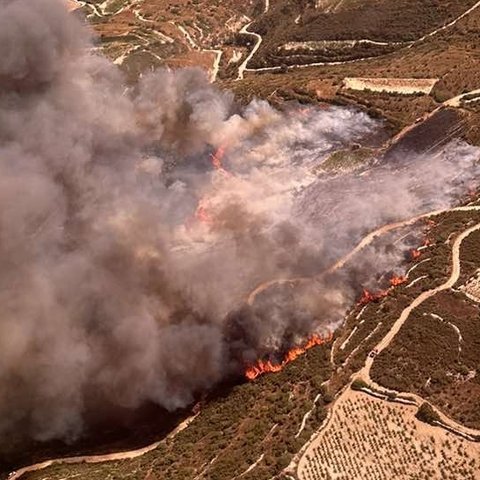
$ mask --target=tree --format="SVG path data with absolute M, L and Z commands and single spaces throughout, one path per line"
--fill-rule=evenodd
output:
M 440 416 L 435 410 L 428 402 L 424 402 L 419 408 L 416 414 L 416 418 L 421 421 L 431 424 L 435 424 L 436 422 L 440 422 Z

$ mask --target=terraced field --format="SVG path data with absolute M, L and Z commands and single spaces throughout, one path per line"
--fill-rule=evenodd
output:
M 459 479 L 472 480 L 480 478 L 480 464 L 478 460 L 480 452 L 480 445 L 461 439 L 449 433 L 421 423 L 415 418 L 416 408 L 376 399 L 363 393 L 347 391 L 338 401 L 327 426 L 322 432 L 310 445 L 300 460 L 298 468 L 298 479 L 303 480 L 336 479 L 341 480 L 364 479 L 382 479 L 395 478 L 400 480 L 425 479 Z
M 402 312 L 420 295 L 445 281 L 450 273 L 451 248 L 457 236 L 480 220 L 478 211 L 457 210 L 415 220 L 398 227 L 398 237 L 409 234 L 408 226 L 422 222 L 428 240 L 407 263 L 405 282 L 372 302 L 353 306 L 333 343 L 313 349 L 277 375 L 266 376 L 253 383 L 224 385 L 201 401 L 186 428 L 176 430 L 139 449 L 113 452 L 111 457 L 93 454 L 37 465 L 25 455 L 20 463 L 33 468 L 12 475 L 27 480 L 108 480 L 123 479 L 268 480 L 294 474 L 301 480 L 342 479 L 429 479 L 474 480 L 480 478 L 480 445 L 440 428 L 427 425 L 416 420 L 417 407 L 390 402 L 344 389 L 369 361 L 372 380 L 384 388 L 413 393 L 427 400 L 456 423 L 480 429 L 478 366 L 479 362 L 478 321 L 480 313 L 478 271 L 480 260 L 478 231 L 462 242 L 460 280 L 415 309 L 374 360 L 369 355 L 389 333 Z M 387 159 L 401 158 L 406 150 L 422 154 L 439 152 L 449 139 L 462 138 L 480 145 L 480 108 L 477 101 L 480 84 L 480 53 L 477 40 L 480 23 L 480 9 L 475 1 L 455 2 L 441 0 L 417 1 L 323 0 L 305 8 L 304 2 L 234 1 L 93 0 L 82 2 L 75 14 L 85 15 L 97 34 L 97 44 L 126 74 L 131 82 L 155 67 L 202 66 L 212 80 L 234 91 L 242 103 L 258 96 L 283 107 L 287 100 L 311 104 L 330 102 L 359 108 L 384 121 L 391 136 L 380 153 Z M 324 168 L 333 173 L 365 167 L 380 150 L 354 147 L 332 154 Z M 397 83 L 404 78 L 423 87 L 414 91 L 400 91 Z M 397 87 L 378 91 L 369 87 L 379 82 Z M 366 79 L 372 83 L 352 86 L 346 79 Z

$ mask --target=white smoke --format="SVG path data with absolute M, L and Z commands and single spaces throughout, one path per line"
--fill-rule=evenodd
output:
M 127 89 L 117 68 L 103 57 L 92 53 L 86 29 L 65 12 L 60 0 L 0 0 L 0 257 L 0 434 L 30 436 L 37 439 L 75 438 L 82 429 L 87 400 L 135 408 L 150 400 L 172 410 L 189 404 L 196 393 L 243 369 L 244 364 L 313 332 L 335 326 L 352 300 L 352 286 L 342 278 L 325 280 L 290 296 L 277 291 L 248 307 L 243 301 L 258 283 L 273 278 L 316 274 L 353 246 L 366 231 L 388 221 L 453 203 L 477 176 L 478 149 L 454 142 L 439 156 L 410 156 L 397 165 L 379 163 L 362 175 L 318 175 L 318 168 L 330 152 L 370 134 L 379 126 L 364 114 L 334 107 L 281 114 L 260 100 L 241 110 L 234 103 L 232 95 L 210 86 L 204 74 L 197 70 L 161 71 L 145 76 L 134 89 Z M 398 256 L 385 256 L 384 261 L 363 259 L 362 270 L 378 271 L 396 267 Z M 210 153 L 224 146 L 224 171 L 211 168 Z M 199 221 L 198 204 L 205 205 L 208 222 Z

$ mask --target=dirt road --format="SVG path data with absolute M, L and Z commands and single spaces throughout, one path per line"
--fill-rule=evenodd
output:
M 247 68 L 248 64 L 260 47 L 263 41 L 262 37 L 258 34 L 254 32 L 250 32 L 248 29 L 253 22 L 251 22 L 244 26 L 240 31 L 241 34 L 249 35 L 254 37 L 256 42 L 254 47 L 244 61 L 240 66 L 238 72 L 237 80 L 240 80 L 244 78 L 244 74 Z
M 408 219 L 386 225 L 373 231 L 363 238 L 348 254 L 341 258 L 327 270 L 316 276 L 311 277 L 281 278 L 270 280 L 259 285 L 248 295 L 247 302 L 250 306 L 254 303 L 256 296 L 271 287 L 276 285 L 291 284 L 298 284 L 303 282 L 312 281 L 326 274 L 334 272 L 342 268 L 354 258 L 359 253 L 379 237 L 394 230 L 410 226 L 423 219 L 449 212 L 466 211 L 473 211 L 480 210 L 480 206 L 464 206 L 453 208 L 433 211 L 418 215 Z
M 464 240 L 475 231 L 480 230 L 480 223 L 471 227 L 458 236 L 453 245 L 452 250 L 452 271 L 448 280 L 440 286 L 428 291 L 423 292 L 407 307 L 403 311 L 390 330 L 375 348 L 378 354 L 389 346 L 392 341 L 405 322 L 409 317 L 412 311 L 430 298 L 442 291 L 452 288 L 459 279 L 461 269 L 460 258 L 460 249 Z M 370 381 L 370 372 L 375 357 L 368 356 L 365 365 L 360 373 Z M 480 207 L 471 207 L 479 211 Z
M 31 472 L 42 470 L 52 465 L 65 464 L 92 463 L 100 463 L 112 461 L 127 460 L 136 458 L 142 456 L 156 448 L 167 439 L 173 438 L 181 431 L 188 427 L 189 424 L 195 419 L 198 413 L 188 418 L 180 424 L 164 439 L 153 443 L 142 448 L 128 451 L 117 452 L 101 455 L 91 455 L 68 457 L 49 460 L 21 468 L 14 472 L 10 473 L 7 480 L 17 480 L 25 474 Z
M 388 346 L 410 314 L 412 310 L 429 298 L 439 292 L 452 287 L 458 280 L 460 273 L 460 248 L 463 241 L 472 233 L 480 229 L 480 223 L 463 232 L 455 241 L 452 250 L 452 273 L 449 279 L 441 286 L 423 293 L 406 308 L 388 333 L 376 347 L 379 352 Z M 21 468 L 9 475 L 8 480 L 16 480 L 26 473 L 41 470 L 55 464 L 100 463 L 111 461 L 126 460 L 139 457 L 157 448 L 165 440 L 160 440 L 140 449 L 118 452 L 102 455 L 91 455 L 61 458 L 49 460 Z M 464 211 L 480 211 L 480 206 L 465 206 L 431 212 L 416 216 L 407 220 L 390 224 L 376 230 L 368 235 L 347 255 L 334 264 L 328 271 L 333 271 L 342 267 L 351 260 L 354 256 L 378 237 L 397 228 L 413 224 L 421 219 L 447 212 Z M 297 282 L 311 279 L 310 277 L 300 279 L 279 279 L 267 282 L 261 285 L 250 294 L 248 302 L 254 301 L 256 295 L 272 285 L 288 282 Z M 197 415 L 193 415 L 186 420 L 175 429 L 167 438 L 172 438 L 191 423 Z M 369 356 L 365 365 L 360 374 L 369 379 L 369 372 L 373 361 Z
M 403 48 L 408 49 L 412 48 L 423 41 L 453 26 L 480 6 L 480 1 L 479 1 L 460 15 L 450 22 L 438 28 L 411 42 L 405 42 L 405 46 Z M 319 66 L 338 65 L 361 62 L 373 58 L 380 58 L 382 55 L 377 56 L 369 56 L 351 60 L 326 62 L 316 62 L 304 64 L 296 64 L 288 66 L 289 69 L 304 68 Z M 265 67 L 254 69 L 247 68 L 249 62 L 258 48 L 250 56 L 244 63 L 242 74 L 242 76 L 237 78 L 239 79 L 243 78 L 244 71 L 255 73 L 256 72 L 268 72 L 279 71 L 282 67 L 279 66 Z M 386 45 L 398 45 L 399 42 L 378 42 L 379 44 Z M 375 41 L 367 39 L 361 39 L 362 42 L 367 42 L 375 43 Z M 248 33 L 260 37 L 260 44 L 262 39 L 260 36 L 251 32 L 241 32 L 244 33 Z M 350 41 L 356 41 L 355 39 Z

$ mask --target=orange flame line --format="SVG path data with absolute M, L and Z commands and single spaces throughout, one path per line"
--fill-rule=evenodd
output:
M 364 288 L 362 295 L 358 303 L 359 306 L 365 305 L 372 302 L 379 300 L 387 296 L 393 288 L 403 284 L 408 280 L 405 276 L 398 276 L 394 275 L 390 280 L 390 288 L 385 290 L 381 290 L 376 292 L 372 292 Z
M 285 355 L 281 363 L 274 363 L 269 360 L 265 361 L 259 360 L 256 364 L 249 367 L 245 370 L 245 375 L 248 380 L 253 380 L 265 373 L 273 373 L 281 371 L 284 367 L 284 366 L 293 361 L 315 346 L 327 343 L 333 339 L 333 333 L 331 332 L 325 337 L 315 334 L 308 338 L 307 342 L 302 346 L 296 346 L 289 350 Z
M 404 276 L 393 276 L 390 280 L 390 284 L 393 288 L 394 287 L 404 284 L 407 280 L 408 279 Z

